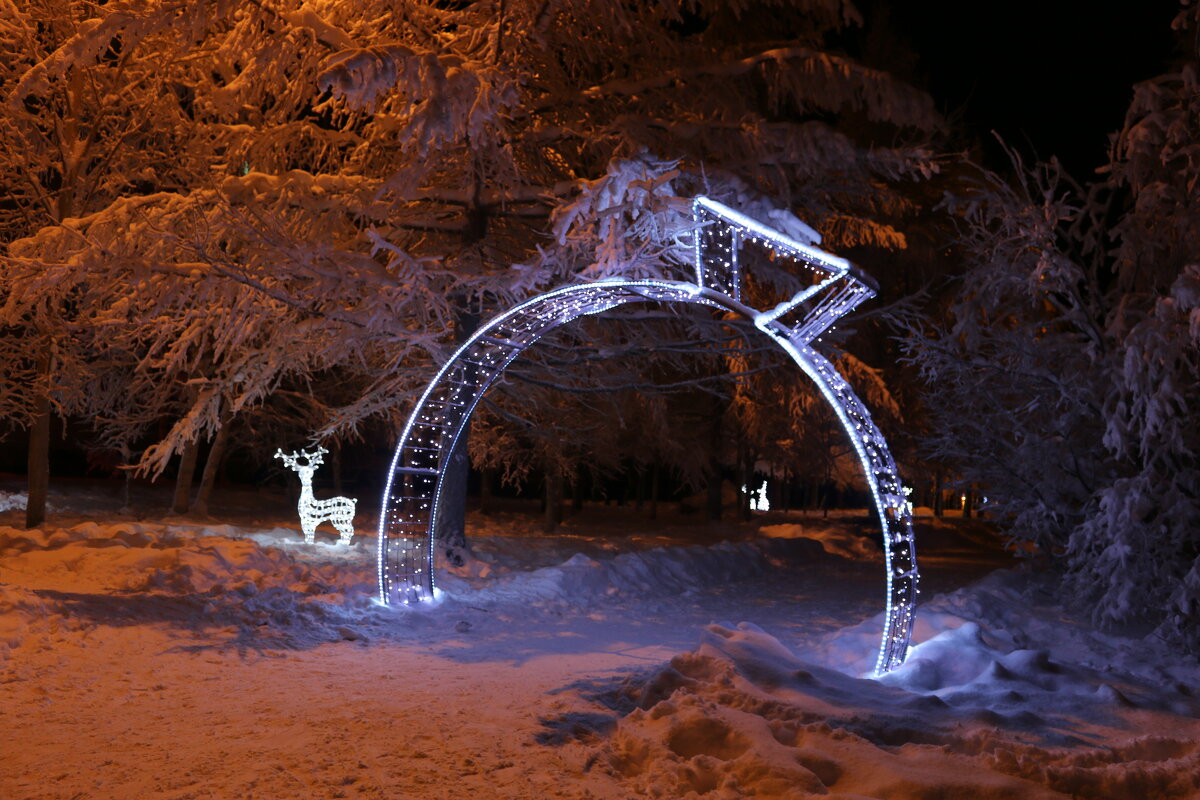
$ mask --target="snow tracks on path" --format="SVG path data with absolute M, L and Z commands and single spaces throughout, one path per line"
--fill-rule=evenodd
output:
M 361 538 L 353 545 L 304 545 L 291 529 L 245 530 L 230 526 L 139 522 L 83 523 L 68 528 L 24 531 L 0 526 L 0 612 L 0 661 L 8 651 L 77 626 L 146 618 L 193 632 L 217 633 L 241 645 L 296 648 L 333 640 L 402 635 L 413 625 L 428 624 L 427 614 L 410 615 L 376 606 L 374 540 Z M 767 539 L 702 546 L 658 548 L 597 560 L 578 553 L 558 565 L 529 570 L 490 569 L 494 577 L 470 579 L 443 572 L 440 585 L 450 606 L 475 605 L 583 609 L 605 599 L 623 600 L 680 594 L 759 576 L 775 565 L 830 558 L 817 543 L 806 540 Z
M 819 543 L 806 539 L 762 539 L 722 542 L 707 546 L 665 547 L 619 554 L 611 558 L 595 559 L 579 553 L 558 565 L 498 575 L 483 581 L 464 578 L 447 571 L 439 578 L 439 585 L 452 597 L 475 604 L 496 604 L 559 605 L 577 608 L 587 607 L 608 596 L 628 599 L 675 595 L 754 578 L 772 568 L 805 561 L 821 561 L 829 558 Z
M 291 647 L 362 636 L 357 627 L 376 610 L 371 604 L 373 574 L 366 549 L 325 547 L 320 551 L 341 557 L 341 563 L 330 558 L 314 559 L 295 545 L 266 547 L 252 536 L 278 544 L 290 542 L 290 530 L 262 531 L 246 536 L 233 527 L 130 522 L 100 524 L 88 521 L 69 528 L 29 531 L 0 527 L 0 617 L 0 668 L 12 651 L 22 647 L 47 648 L 70 632 L 100 625 L 125 625 L 143 622 L 162 624 L 192 633 L 206 632 L 244 644 Z

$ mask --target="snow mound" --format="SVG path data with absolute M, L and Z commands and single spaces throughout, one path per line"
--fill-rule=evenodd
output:
M 596 758 L 643 798 L 804 798 L 832 793 L 840 797 L 953 797 L 991 799 L 1086 797 L 1195 797 L 1200 790 L 1200 747 L 1192 729 L 1137 735 L 1149 719 L 1148 705 L 1136 710 L 1122 691 L 1079 669 L 1053 663 L 1041 652 L 1020 650 L 1001 655 L 985 644 L 978 627 L 967 622 L 918 646 L 906 666 L 881 681 L 861 679 L 802 660 L 772 636 L 750 623 L 709 625 L 697 650 L 677 657 L 647 676 L 626 682 L 609 702 L 628 711 L 617 723 L 611 738 L 598 748 Z M 1126 734 L 1116 746 L 1090 746 L 1082 735 L 1064 733 L 1064 714 L 1098 718 Z
M 25 510 L 28 500 L 28 496 L 26 492 L 16 492 L 0 491 L 0 512 L 15 510 Z
M 809 524 L 785 523 L 763 526 L 759 530 L 761 535 L 781 539 L 807 539 L 819 543 L 826 553 L 833 555 L 856 560 L 881 560 L 883 555 L 881 549 L 873 540 L 866 538 L 854 530 L 850 530 L 834 525 L 827 525 L 819 527 Z
M 240 646 L 297 648 L 340 639 L 363 640 L 404 636 L 417 627 L 436 627 L 466 607 L 519 609 L 525 617 L 532 610 L 588 609 L 602 602 L 618 604 L 636 598 L 678 595 L 755 577 L 774 567 L 805 560 L 830 558 L 819 545 L 807 539 L 724 542 L 710 546 L 664 547 L 597 558 L 578 553 L 556 565 L 526 570 L 471 562 L 457 576 L 448 570 L 440 575 L 441 602 L 414 608 L 389 609 L 376 606 L 374 543 L 363 539 L 352 545 L 304 545 L 294 529 L 241 530 L 227 525 L 133 522 L 100 523 L 88 521 L 70 527 L 24 530 L 0 526 L 0 555 L 4 556 L 5 579 L 22 587 L 6 602 L 10 613 L 2 630 L 8 642 L 44 641 L 46 619 L 81 621 L 86 625 L 109 623 L 135 613 L 149 613 L 189 635 L 217 636 Z
M 25 511 L 28 501 L 28 493 L 23 491 L 10 491 L 0 490 L 0 513 L 11 511 Z M 53 504 L 46 502 L 45 506 L 46 512 L 55 512 L 63 510 L 61 505 L 57 503 Z
M 998 570 L 977 582 L 952 593 L 935 597 L 919 605 L 912 638 L 913 648 L 905 665 L 890 677 L 912 691 L 941 691 L 961 686 L 998 663 L 1000 672 L 1012 666 L 1003 660 L 1021 652 L 1033 654 L 1026 657 L 1074 667 L 1077 671 L 1067 683 L 1082 681 L 1098 692 L 1100 681 L 1130 682 L 1152 686 L 1181 687 L 1200 685 L 1200 665 L 1183 660 L 1156 639 L 1133 640 L 1099 631 L 1065 611 L 1054 597 L 1052 575 L 1040 576 L 1017 570 Z M 873 646 L 883 623 L 881 614 L 858 625 L 842 629 L 821 640 L 819 662 L 849 674 L 865 676 L 874 668 Z M 1140 692 L 1130 685 L 1119 691 Z
M 807 539 L 793 540 L 763 540 L 724 542 L 709 546 L 665 547 L 621 554 L 611 558 L 593 558 L 579 552 L 558 565 L 498 575 L 483 581 L 470 578 L 491 573 L 471 566 L 457 574 L 442 574 L 438 583 L 448 597 L 475 605 L 516 604 L 535 606 L 553 604 L 580 608 L 606 597 L 621 598 L 672 595 L 706 587 L 749 579 L 790 561 L 829 558 L 819 546 Z
M 21 588 L 0 584 L 0 681 L 32 678 L 19 668 L 14 674 L 8 662 L 24 650 L 35 652 L 51 649 L 54 645 L 59 626 L 68 622 L 55 617 L 47 603 L 34 593 Z
M 68 528 L 23 530 L 0 526 L 0 555 L 4 556 L 5 580 L 16 584 L 0 594 L 0 660 L 6 650 L 37 645 L 61 627 L 80 629 L 130 613 L 135 606 L 142 614 L 149 610 L 183 631 L 218 631 L 235 641 L 296 647 L 323 641 L 368 638 L 365 629 L 381 624 L 381 612 L 369 602 L 374 595 L 374 572 L 366 545 L 302 548 L 296 544 L 297 533 L 280 528 L 241 536 L 233 527 L 131 522 L 107 523 L 86 522 Z

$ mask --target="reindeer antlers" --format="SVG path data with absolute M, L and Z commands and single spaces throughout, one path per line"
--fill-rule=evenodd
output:
M 326 448 L 320 446 L 313 452 L 302 451 L 294 452 L 290 454 L 286 454 L 279 448 L 273 457 L 282 459 L 285 465 L 289 468 L 295 470 L 299 469 L 301 465 L 297 464 L 300 458 L 305 458 L 306 464 L 302 466 L 315 467 L 323 464 L 323 455 L 328 452 Z

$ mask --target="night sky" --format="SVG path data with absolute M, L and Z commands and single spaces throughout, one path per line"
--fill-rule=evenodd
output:
M 980 3 L 967 0 L 895 0 L 888 11 L 896 29 L 918 55 L 915 79 L 927 87 L 944 113 L 959 118 L 984 145 L 989 167 L 1002 166 L 1001 155 L 990 133 L 993 129 L 1024 154 L 1035 153 L 1041 159 L 1056 154 L 1076 177 L 1084 178 L 1105 161 L 1109 134 L 1119 130 L 1135 83 L 1166 71 L 1176 51 L 1170 23 L 1180 8 L 1178 0 L 1048 0 Z

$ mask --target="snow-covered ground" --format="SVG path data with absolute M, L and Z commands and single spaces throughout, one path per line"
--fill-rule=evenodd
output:
M 374 539 L 369 533 L 345 548 L 323 531 L 312 548 L 283 513 L 230 515 L 230 523 L 123 517 L 82 489 L 77 497 L 57 497 L 52 523 L 32 532 L 18 529 L 18 511 L 0 514 L 0 798 L 12 798 L 629 798 L 1139 798 L 1200 796 L 1200 667 L 1167 654 L 1156 642 L 1102 635 L 1054 600 L 1046 579 L 1016 568 L 974 526 L 928 520 L 920 528 L 924 595 L 914 650 L 904 668 L 878 681 L 861 677 L 875 656 L 883 597 L 882 559 L 862 537 L 862 513 L 835 518 L 770 515 L 751 525 L 710 526 L 679 518 L 649 523 L 628 508 L 591 507 L 553 536 L 540 535 L 533 517 L 514 512 L 470 518 L 478 561 L 443 580 L 444 600 L 420 609 L 394 610 L 374 605 Z

